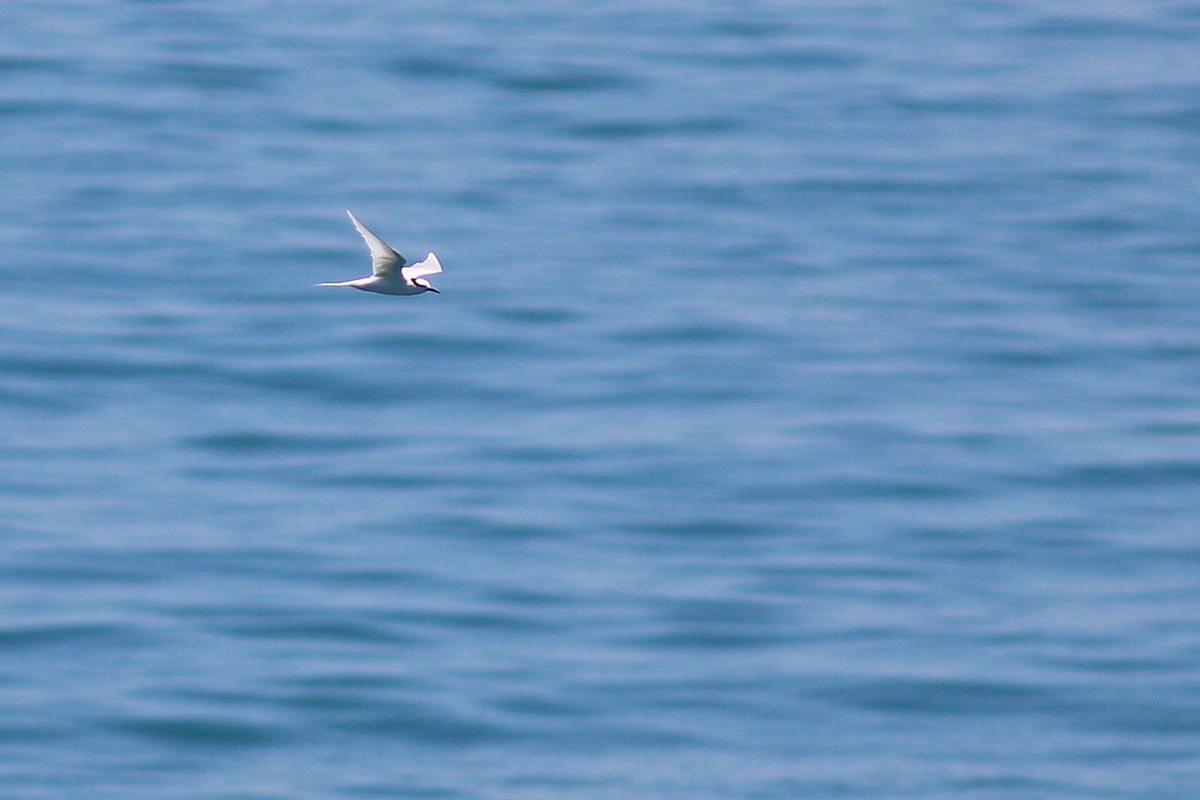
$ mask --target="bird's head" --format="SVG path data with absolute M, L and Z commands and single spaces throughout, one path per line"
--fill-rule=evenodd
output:
M 413 279 L 412 283 L 428 292 L 440 293 L 440 291 L 433 287 L 427 279 L 423 277 L 418 277 Z

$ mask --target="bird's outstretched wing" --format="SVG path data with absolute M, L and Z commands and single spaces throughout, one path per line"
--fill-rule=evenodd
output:
M 419 277 L 428 276 L 442 272 L 442 267 L 436 253 L 430 252 L 425 259 L 419 262 L 403 267 L 401 272 L 404 277 L 410 280 Z
M 385 276 L 394 275 L 397 268 L 404 266 L 406 262 L 402 256 L 363 224 L 351 211 L 347 210 L 348 215 L 354 226 L 366 243 L 370 251 L 372 259 L 372 271 L 374 276 Z

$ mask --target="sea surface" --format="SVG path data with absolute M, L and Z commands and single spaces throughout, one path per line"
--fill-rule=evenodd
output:
M 520 2 L 6 0 L 0 7 L 0 796 L 8 800 L 658 800 L 994 799 L 1193 800 L 1200 795 L 1200 3 L 1195 0 L 825 0 Z M 348 207 L 412 261 L 438 252 L 440 296 L 388 297 L 313 285 L 368 274 L 368 253 L 343 213 Z

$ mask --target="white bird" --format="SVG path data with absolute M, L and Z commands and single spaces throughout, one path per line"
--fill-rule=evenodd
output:
M 372 275 L 354 280 L 321 283 L 316 286 L 350 287 L 366 291 L 392 295 L 414 295 L 426 292 L 441 293 L 432 286 L 425 276 L 436 274 L 443 270 L 435 253 L 429 252 L 425 259 L 409 266 L 402 256 L 363 224 L 351 211 L 347 210 L 350 219 L 368 246 L 372 259 Z

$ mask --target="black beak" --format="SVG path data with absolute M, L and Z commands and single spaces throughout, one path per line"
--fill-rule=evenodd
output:
M 441 294 L 440 293 L 440 291 L 435 288 L 431 286 L 426 287 L 427 292 L 428 291 Z

